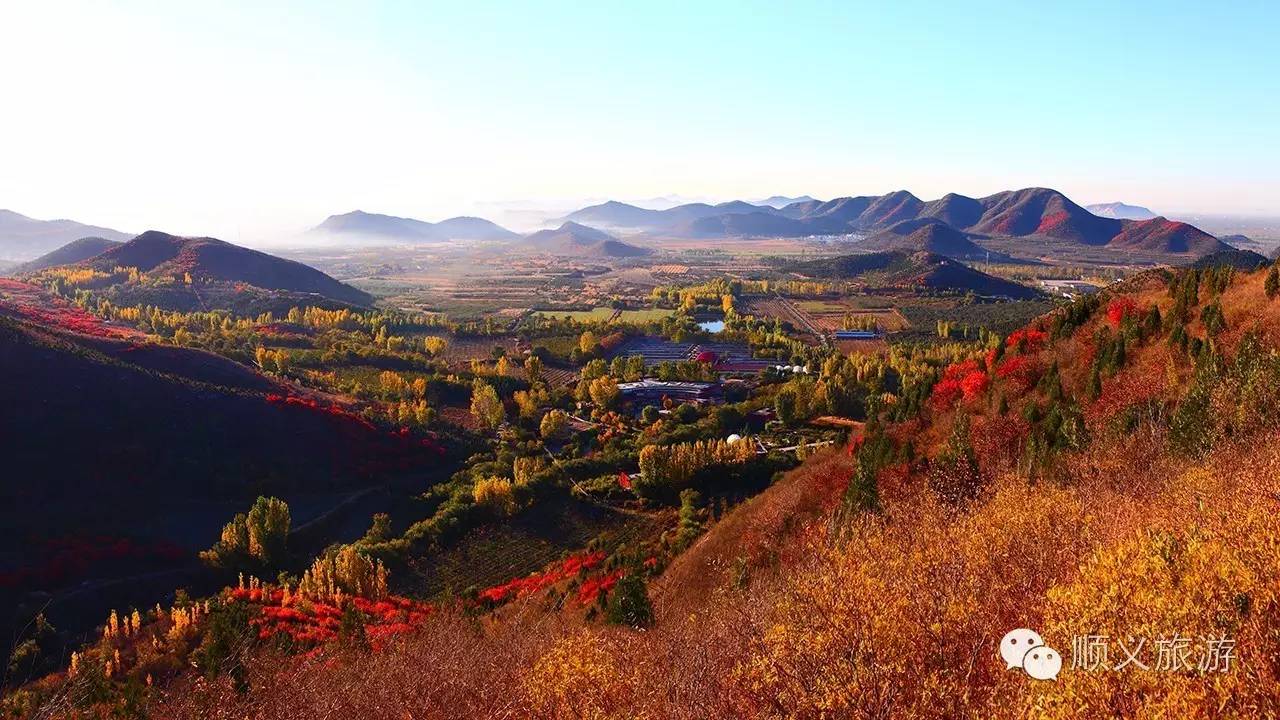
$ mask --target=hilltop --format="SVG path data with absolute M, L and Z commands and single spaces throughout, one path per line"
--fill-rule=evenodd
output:
M 126 241 L 130 235 L 113 229 L 84 224 L 70 220 L 63 219 L 43 221 L 34 219 L 9 210 L 0 210 L 0 259 L 19 261 L 31 260 L 80 238 L 97 237 L 115 241 Z
M 351 239 L 371 239 L 392 240 L 400 242 L 423 242 L 457 240 L 504 241 L 519 238 L 517 234 L 483 218 L 463 216 L 451 218 L 435 223 L 414 219 L 371 213 L 358 210 L 349 213 L 331 216 L 310 231 L 312 234 L 333 236 Z
M 78 263 L 89 259 L 109 249 L 119 246 L 120 242 L 98 237 L 85 237 L 73 241 L 36 259 L 16 266 L 9 271 L 9 275 L 18 275 L 58 266 Z
M 898 250 L 908 252 L 918 252 L 923 251 L 962 260 L 979 260 L 986 259 L 993 254 L 972 241 L 967 234 L 957 230 L 940 219 L 928 217 L 903 221 L 866 239 L 858 244 L 859 249 L 874 251 Z M 1000 261 L 1007 259 L 1003 254 L 995 253 L 993 259 Z
M 603 231 L 571 221 L 567 221 L 557 228 L 539 231 L 526 236 L 518 245 L 518 249 L 555 255 L 600 258 L 614 258 L 635 257 L 650 254 L 652 250 L 623 242 Z
M 212 238 L 179 237 L 158 231 L 149 231 L 68 268 L 94 271 L 105 276 L 95 281 L 95 287 L 109 287 L 112 301 L 130 304 L 154 304 L 184 309 L 217 306 L 259 307 L 264 304 L 284 308 L 318 300 L 357 306 L 372 305 L 372 296 L 308 266 Z M 135 279 L 119 274 L 121 269 L 135 269 L 140 275 Z
M 782 265 L 781 270 L 812 278 L 847 280 L 858 280 L 873 286 L 924 289 L 932 292 L 971 293 L 984 296 L 1004 296 L 1016 299 L 1038 298 L 1042 293 L 1029 287 L 983 273 L 956 260 L 929 252 L 892 251 L 845 255 L 819 260 L 793 262 Z

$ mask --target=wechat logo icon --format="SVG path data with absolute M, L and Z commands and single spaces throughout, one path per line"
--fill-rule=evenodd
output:
M 1021 668 L 1031 677 L 1038 680 L 1055 680 L 1062 667 L 1062 661 L 1060 653 L 1045 644 L 1041 636 L 1033 630 L 1026 628 L 1018 628 L 1005 634 L 1000 643 L 1000 655 L 1007 665 L 1006 669 Z

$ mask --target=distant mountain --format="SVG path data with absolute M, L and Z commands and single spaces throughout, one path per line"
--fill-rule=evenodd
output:
M 565 217 L 566 221 L 610 227 L 633 228 L 641 229 L 663 225 L 663 213 L 668 211 L 647 209 L 616 201 L 608 201 L 600 204 L 586 207 L 571 213 Z
M 600 230 L 569 221 L 555 229 L 539 231 L 526 236 L 522 242 L 518 244 L 518 248 L 530 251 L 555 255 L 600 258 L 619 258 L 643 256 L 652 253 L 649 249 L 623 242 Z
M 1227 245 L 1210 240 L 1205 233 L 1185 225 L 1165 221 L 1147 226 L 1144 222 L 1095 215 L 1057 191 L 1046 188 L 1025 188 L 976 199 L 953 193 L 926 203 L 905 190 L 881 196 L 843 197 L 825 201 L 803 200 L 778 208 L 753 206 L 746 203 L 727 203 L 715 206 L 696 204 L 659 212 L 610 203 L 585 209 L 569 217 L 592 216 L 602 221 L 690 237 L 783 237 L 875 233 L 907 220 L 934 218 L 968 234 L 995 237 L 1034 237 L 1081 245 L 1174 255 L 1196 255 L 1223 250 Z
M 112 229 L 89 225 L 63 219 L 44 221 L 31 218 L 9 210 L 0 210 L 0 259 L 19 261 L 28 261 L 50 252 L 72 241 L 87 237 L 98 237 L 118 241 L 128 240 L 129 235 Z
M 988 258 L 992 254 L 969 239 L 967 234 L 957 230 L 940 219 L 927 217 L 903 221 L 860 242 L 857 248 L 875 251 L 895 250 L 913 253 L 923 251 L 957 259 L 979 260 Z M 1007 257 L 995 252 L 995 259 L 1002 260 Z
M 794 262 L 782 265 L 781 269 L 808 277 L 822 279 L 859 280 L 878 287 L 901 287 L 907 289 L 923 289 L 936 292 L 970 292 L 985 296 L 1003 296 L 1019 299 L 1027 299 L 1041 296 L 1040 292 L 1032 288 L 984 273 L 953 259 L 929 252 L 888 251 L 864 254 L 847 255 L 817 260 Z
M 810 196 L 806 195 L 795 197 L 789 197 L 777 195 L 764 199 L 747 201 L 756 206 L 766 206 L 780 209 L 788 205 L 805 202 L 809 202 L 815 200 Z
M 262 290 L 305 296 L 318 296 L 343 303 L 360 306 L 372 305 L 373 297 L 306 265 L 215 239 L 180 237 L 153 230 L 144 233 L 125 243 L 112 248 L 80 264 L 86 267 L 108 272 L 117 267 L 131 267 L 150 277 L 165 277 L 184 280 L 187 275 L 202 283 L 251 286 Z
M 98 237 L 86 237 L 71 242 L 32 261 L 18 265 L 12 269 L 11 274 L 15 275 L 57 266 L 78 263 L 91 258 L 109 249 L 119 246 L 120 242 Z
M 1087 205 L 1086 209 L 1092 213 L 1101 217 L 1117 219 L 1146 220 L 1156 218 L 1156 214 L 1147 208 L 1141 206 L 1129 205 L 1122 202 Z
M 705 203 L 690 203 L 663 210 L 653 210 L 615 201 L 583 208 L 567 215 L 564 220 L 596 226 L 642 230 L 652 232 L 682 232 L 700 219 L 724 215 L 751 213 L 775 213 L 773 208 L 754 205 L 743 201 L 732 201 L 713 205 Z
M 519 238 L 517 234 L 485 219 L 465 216 L 452 218 L 435 223 L 414 219 L 371 213 L 358 210 L 345 214 L 331 216 L 310 231 L 315 234 L 356 238 L 393 240 L 399 242 L 422 242 L 456 240 L 501 241 Z
M 799 237 L 814 234 L 813 229 L 805 223 L 779 215 L 758 211 L 747 213 L 721 214 L 708 216 L 678 225 L 673 228 L 680 236 L 703 237 Z

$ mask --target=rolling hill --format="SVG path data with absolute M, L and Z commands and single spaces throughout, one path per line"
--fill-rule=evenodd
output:
M 357 306 L 372 305 L 371 296 L 308 266 L 212 238 L 178 237 L 154 230 L 146 232 L 127 242 L 102 253 L 81 264 L 85 267 L 111 273 L 116 267 L 135 268 L 148 277 L 184 279 L 188 274 L 195 282 L 234 285 L 239 284 L 288 295 L 313 296 Z
M 941 292 L 973 293 L 985 296 L 1005 296 L 1016 299 L 1038 298 L 1042 293 L 1031 288 L 981 272 L 953 259 L 929 252 L 888 251 L 840 256 L 825 259 L 787 263 L 780 269 L 810 278 L 841 280 L 859 280 L 876 287 L 899 287 Z
M 858 244 L 858 248 L 873 251 L 895 250 L 909 252 L 927 252 L 957 259 L 983 260 L 992 254 L 969 239 L 968 235 L 935 218 L 919 218 L 903 221 L 870 237 Z M 1005 258 L 1002 254 L 996 253 L 996 258 Z
M 43 221 L 31 218 L 9 210 L 0 210 L 0 259 L 19 261 L 28 261 L 55 250 L 77 239 L 88 237 L 98 237 L 116 241 L 128 240 L 129 235 L 112 229 L 89 225 L 63 219 Z
M 517 245 L 516 249 L 555 255 L 601 258 L 615 258 L 636 257 L 650 254 L 652 250 L 623 242 L 600 230 L 573 222 L 568 220 L 558 228 L 535 232 L 527 236 Z
M 9 273 L 13 275 L 41 270 L 46 268 L 77 263 L 87 260 L 109 249 L 119 246 L 120 242 L 98 237 L 85 237 L 71 242 L 34 260 L 15 266 Z
M 323 235 L 348 239 L 381 240 L 391 240 L 399 242 L 421 242 L 459 240 L 500 241 L 517 239 L 519 235 L 483 218 L 460 216 L 433 223 L 420 220 L 372 213 L 357 210 L 349 213 L 331 216 L 310 231 L 314 235 Z
M 1123 248 L 1136 248 L 1148 251 L 1183 254 L 1205 255 L 1231 250 L 1231 247 L 1217 238 L 1189 224 L 1160 217 L 1147 220 L 1132 221 L 1125 224 L 1119 234 L 1112 238 L 1108 245 Z

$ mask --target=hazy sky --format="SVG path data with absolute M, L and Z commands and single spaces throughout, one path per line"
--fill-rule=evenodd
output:
M 1082 202 L 1122 200 L 1159 210 L 1280 214 L 1280 4 L 1273 2 L 1040 3 L 1036 2 L 701 2 L 323 3 L 0 0 L 0 206 L 41 218 L 66 217 L 134 232 L 150 227 L 248 240 L 294 231 L 353 208 L 434 219 L 471 210 L 475 201 L 553 201 L 681 195 L 721 199 L 807 193 L 822 198 L 908 189 L 927 200 L 953 190 L 972 195 L 1031 185 L 1054 186 Z

